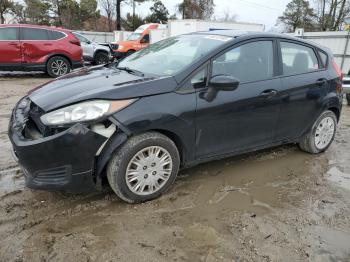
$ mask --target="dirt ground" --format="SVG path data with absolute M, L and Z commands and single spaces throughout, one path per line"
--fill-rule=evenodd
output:
M 110 189 L 86 195 L 71 195 L 55 192 L 36 191 L 25 188 L 22 173 L 10 155 L 10 143 L 7 136 L 7 128 L 10 112 L 16 101 L 32 88 L 48 80 L 45 75 L 23 75 L 0 75 L 0 261 L 192 261 L 350 261 L 350 108 L 345 105 L 335 142 L 325 154 L 315 156 L 300 152 L 296 146 L 287 146 L 206 164 L 182 171 L 171 191 L 158 200 L 138 205 L 129 205 L 119 200 Z

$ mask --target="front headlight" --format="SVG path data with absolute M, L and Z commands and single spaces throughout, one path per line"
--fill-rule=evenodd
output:
M 95 120 L 102 117 L 116 112 L 124 108 L 136 100 L 134 98 L 129 100 L 116 100 L 112 101 L 104 100 L 95 100 L 83 102 L 79 103 L 56 110 L 41 116 L 41 120 L 43 124 L 48 125 L 61 125 L 79 122 L 84 122 L 88 121 Z
M 123 45 L 119 45 L 118 48 L 118 50 L 120 50 L 124 49 L 124 46 Z

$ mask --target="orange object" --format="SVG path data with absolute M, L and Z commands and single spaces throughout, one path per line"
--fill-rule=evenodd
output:
M 139 27 L 130 35 L 129 36 L 126 41 L 120 41 L 116 43 L 111 43 L 114 54 L 114 55 L 118 60 L 118 58 L 122 58 L 148 46 L 150 42 L 150 30 L 158 28 L 159 24 L 153 23 L 149 24 L 145 24 Z

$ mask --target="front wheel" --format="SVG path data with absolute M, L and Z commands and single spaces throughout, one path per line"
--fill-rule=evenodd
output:
M 179 169 L 180 161 L 178 150 L 174 142 L 167 137 L 157 132 L 150 132 L 132 137 L 118 150 L 114 154 L 108 164 L 107 169 L 107 176 L 110 186 L 119 197 L 125 201 L 131 203 L 136 203 L 148 201 L 158 197 L 167 190 L 168 190 L 175 180 Z
M 55 78 L 66 74 L 70 72 L 71 71 L 71 67 L 69 61 L 65 58 L 60 56 L 57 56 L 50 58 L 47 63 L 47 72 L 51 77 L 55 77 Z
M 337 118 L 333 112 L 328 110 L 323 112 L 315 122 L 311 129 L 301 139 L 299 145 L 302 150 L 309 153 L 316 154 L 326 151 L 333 141 L 336 133 L 337 125 Z
M 107 53 L 105 52 L 98 52 L 95 56 L 94 60 L 94 64 L 96 65 L 105 64 L 109 63 L 109 57 Z

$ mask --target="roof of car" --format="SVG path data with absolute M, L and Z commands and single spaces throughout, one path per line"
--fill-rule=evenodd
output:
M 63 31 L 68 31 L 70 30 L 61 27 L 49 26 L 42 25 L 26 24 L 1 24 L 0 27 L 22 27 L 39 28 L 52 30 Z
M 230 37 L 234 38 L 243 37 L 243 36 L 248 38 L 250 37 L 255 38 L 262 37 L 281 38 L 288 39 L 301 42 L 304 43 L 315 46 L 321 49 L 325 50 L 329 52 L 329 49 L 314 42 L 288 35 L 285 34 L 273 33 L 264 32 L 250 31 L 230 30 L 213 30 L 209 31 L 205 31 L 195 32 L 195 34 L 214 35 L 218 35 Z

